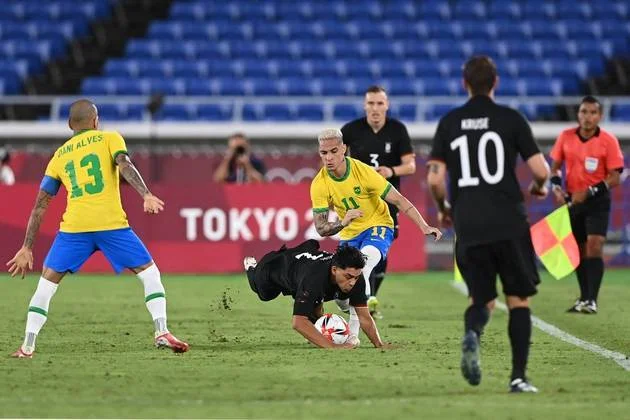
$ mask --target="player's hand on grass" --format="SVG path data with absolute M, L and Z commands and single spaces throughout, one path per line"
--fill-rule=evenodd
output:
M 351 344 L 355 347 L 359 347 L 360 345 L 360 339 L 355 335 L 351 335 L 346 342 Z
M 356 344 L 350 342 L 350 340 L 349 340 L 342 344 L 335 344 L 335 348 L 338 349 L 353 349 L 358 346 L 354 345 Z
M 355 209 L 350 209 L 352 210 L 348 210 L 343 219 L 341 223 L 344 227 L 350 225 L 351 221 L 355 219 L 363 216 L 363 212 L 361 210 Z
M 162 200 L 150 193 L 149 193 L 144 196 L 144 203 L 143 205 L 145 213 L 154 214 L 158 214 L 159 212 L 164 210 L 164 203 Z
M 540 199 L 543 199 L 547 197 L 549 191 L 547 187 L 544 185 L 542 187 L 538 186 L 536 182 L 534 181 L 533 180 L 528 189 L 528 190 L 530 194 L 531 195 Z
M 33 257 L 32 250 L 23 246 L 8 263 L 7 261 L 6 265 L 10 268 L 8 270 L 12 277 L 19 273 L 21 274 L 21 278 L 23 278 L 28 270 L 32 270 L 33 266 Z

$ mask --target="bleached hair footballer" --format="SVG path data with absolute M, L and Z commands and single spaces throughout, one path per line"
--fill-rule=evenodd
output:
M 318 142 L 320 143 L 325 140 L 336 139 L 341 143 L 343 142 L 343 135 L 340 129 L 326 129 L 322 131 L 321 131 L 318 136 Z

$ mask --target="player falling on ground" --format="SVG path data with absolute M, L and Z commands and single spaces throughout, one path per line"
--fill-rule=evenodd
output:
M 417 209 L 386 180 L 371 167 L 355 159 L 345 156 L 346 149 L 341 131 L 337 129 L 328 129 L 321 132 L 318 137 L 320 156 L 324 166 L 312 181 L 310 192 L 316 230 L 322 236 L 331 236 L 340 232 L 341 244 L 347 244 L 360 249 L 367 258 L 363 273 L 366 280 L 370 278 L 371 272 L 380 261 L 387 256 L 393 237 L 393 221 L 389 213 L 387 203 L 392 204 L 413 221 L 424 235 L 434 235 L 437 241 L 443 235 L 438 229 L 428 225 Z M 344 312 L 350 310 L 350 322 L 351 334 L 358 334 L 358 320 L 345 299 L 336 301 Z M 340 218 L 334 222 L 328 222 L 329 208 L 333 208 Z M 366 281 L 366 295 L 370 296 L 369 281 Z
M 428 182 L 442 221 L 450 221 L 451 209 L 446 199 L 446 170 L 449 172 L 453 220 L 457 238 L 456 259 L 469 291 L 471 302 L 464 315 L 465 333 L 462 345 L 462 373 L 471 385 L 478 385 L 482 379 L 479 361 L 479 339 L 489 319 L 489 311 L 497 296 L 496 275 L 500 276 L 509 309 L 508 331 L 512 350 L 511 392 L 537 392 L 536 388 L 529 383 L 525 375 L 531 335 L 530 297 L 536 293 L 536 285 L 540 282 L 523 199 L 516 173 L 517 158 L 519 154 L 532 171 L 534 178 L 529 193 L 544 198 L 548 192 L 545 185 L 549 176 L 549 168 L 534 140 L 530 126 L 523 116 L 510 108 L 496 104 L 493 99 L 498 80 L 496 66 L 488 56 L 478 56 L 470 59 L 465 65 L 463 74 L 464 86 L 470 97 L 467 103 L 445 115 L 438 124 L 428 165 Z
M 364 104 L 365 116 L 352 121 L 342 127 L 343 141 L 348 146 L 350 156 L 374 167 L 376 171 L 389 181 L 399 191 L 401 177 L 414 174 L 416 169 L 415 156 L 407 129 L 403 123 L 396 119 L 388 117 L 389 101 L 385 89 L 380 86 L 370 86 L 365 93 Z M 383 318 L 379 308 L 379 302 L 376 296 L 385 276 L 387 269 L 387 258 L 383 258 L 374 269 L 369 279 L 371 295 L 367 303 L 373 316 L 377 318 Z M 388 203 L 389 211 L 394 223 L 393 238 L 397 238 L 399 233 L 398 214 L 397 207 Z
M 350 336 L 345 344 L 334 344 L 317 331 L 313 324 L 323 313 L 323 302 L 338 298 L 347 299 L 357 315 L 361 328 L 375 347 L 383 347 L 376 325 L 367 308 L 367 299 L 362 271 L 365 264 L 365 256 L 356 248 L 349 246 L 340 246 L 334 254 L 319 250 L 320 244 L 315 240 L 309 240 L 292 249 L 284 246 L 279 250 L 267 253 L 258 264 L 254 257 L 246 257 L 243 262 L 251 289 L 264 301 L 271 301 L 281 294 L 291 295 L 294 299 L 292 327 L 314 345 L 324 348 L 352 348 L 358 345 L 359 341 L 356 334 Z
M 144 286 L 145 303 L 152 317 L 155 328 L 155 346 L 167 347 L 176 352 L 187 352 L 189 345 L 171 334 L 167 328 L 165 291 L 161 281 L 160 273 L 147 249 L 129 226 L 126 215 L 122 207 L 119 188 L 119 172 L 143 198 L 145 213 L 156 214 L 163 210 L 164 203 L 151 193 L 128 156 L 124 140 L 118 133 L 98 130 L 98 115 L 96 106 L 88 100 L 80 100 L 72 104 L 70 111 L 69 126 L 75 134 L 57 150 L 48 165 L 39 190 L 35 206 L 30 216 L 23 246 L 7 264 L 12 277 L 21 272 L 22 278 L 28 270 L 33 268 L 33 245 L 48 205 L 63 183 L 67 193 L 67 204 L 59 230 L 44 262 L 42 274 L 35 292 L 29 303 L 24 342 L 12 356 L 19 358 L 31 358 L 34 352 L 36 338 L 47 319 L 50 302 L 65 274 L 77 272 L 89 257 L 97 250 L 101 250 L 117 274 L 127 267 L 136 274 Z
M 550 155 L 552 159 L 552 191 L 558 204 L 570 201 L 572 205 L 569 210 L 573 232 L 580 248 L 581 260 L 576 272 L 581 295 L 567 312 L 597 314 L 597 300 L 604 272 L 603 249 L 608 228 L 611 206 L 611 196 L 609 190 L 619 185 L 624 166 L 624 158 L 618 141 L 615 136 L 599 127 L 602 114 L 602 106 L 596 98 L 587 95 L 581 102 L 578 112 L 579 127 L 565 130 L 558 137 Z M 566 192 L 562 189 L 562 165 L 566 164 Z

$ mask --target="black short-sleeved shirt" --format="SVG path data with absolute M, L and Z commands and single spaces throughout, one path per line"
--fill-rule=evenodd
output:
M 369 125 L 366 116 L 350 122 L 343 126 L 341 130 L 342 131 L 344 143 L 350 147 L 350 156 L 374 167 L 383 166 L 391 167 L 400 165 L 402 156 L 413 153 L 413 150 L 408 132 L 404 124 L 396 119 L 388 118 L 383 126 L 376 134 Z M 388 180 L 398 190 L 400 186 L 400 177 L 394 176 Z
M 349 293 L 343 293 L 331 278 L 331 266 L 332 254 L 323 251 L 298 249 L 293 248 L 285 251 L 285 255 L 287 259 L 286 274 L 283 278 L 283 287 L 295 298 L 293 314 L 311 317 L 317 305 L 333 299 L 350 299 L 350 306 L 366 306 L 367 298 L 365 294 L 365 281 L 362 275 Z
M 499 105 L 487 96 L 478 95 L 472 98 L 464 105 L 451 111 L 440 120 L 434 138 L 430 159 L 443 161 L 446 165 L 450 180 L 450 198 L 453 209 L 454 225 L 458 242 L 465 244 L 480 244 L 516 238 L 530 229 L 516 172 L 517 159 L 519 155 L 525 160 L 540 152 L 528 123 L 520 113 L 508 107 Z

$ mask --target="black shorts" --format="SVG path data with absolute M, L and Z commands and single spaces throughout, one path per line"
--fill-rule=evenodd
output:
M 456 260 L 474 303 L 485 304 L 497 297 L 496 278 L 498 273 L 503 287 L 503 293 L 508 296 L 528 297 L 537 294 L 536 286 L 541 282 L 536 265 L 536 258 L 534 249 L 529 232 L 517 239 L 499 241 L 487 244 L 469 245 L 456 244 Z
M 610 195 L 608 194 L 599 197 L 588 199 L 586 202 L 569 207 L 569 210 L 572 228 L 575 238 L 578 243 L 586 243 L 588 235 L 597 235 L 606 236 L 608 228 L 611 208 L 611 202 Z
M 267 254 L 261 259 L 253 270 L 250 269 L 247 274 L 250 287 L 259 297 L 263 301 L 267 301 L 272 300 L 279 296 L 283 291 L 281 286 L 281 282 L 279 278 L 285 270 L 286 261 L 283 255 L 283 249 L 277 251 L 273 251 Z

